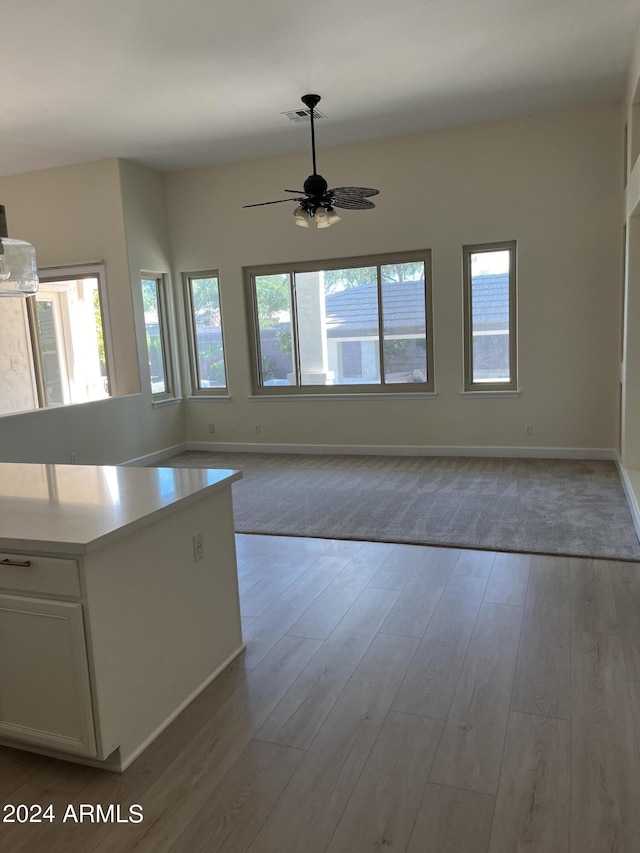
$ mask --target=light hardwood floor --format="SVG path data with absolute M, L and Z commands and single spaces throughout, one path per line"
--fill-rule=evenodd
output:
M 114 774 L 9 749 L 0 749 L 0 803 L 53 805 L 55 822 L 1 824 L 0 853 L 129 853 L 360 853 L 379 850 L 410 853 L 637 853 L 640 849 L 640 564 L 482 552 L 416 546 L 239 535 L 237 546 L 246 653 L 197 698 L 124 774 Z M 122 821 L 133 803 L 142 805 L 144 820 L 139 824 L 62 821 L 68 805 L 119 805 Z

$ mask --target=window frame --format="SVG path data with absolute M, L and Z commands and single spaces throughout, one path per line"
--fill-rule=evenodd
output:
M 463 245 L 463 288 L 464 320 L 464 392 L 472 393 L 483 392 L 497 393 L 518 391 L 517 338 L 517 246 L 515 240 L 487 243 Z M 509 251 L 509 281 L 508 285 L 509 301 L 509 380 L 502 382 L 479 382 L 473 380 L 473 328 L 471 286 L 471 255 L 479 253 L 501 251 Z
M 147 270 L 141 271 L 139 279 L 141 297 L 143 300 L 142 287 L 142 280 L 154 280 L 156 284 L 158 319 L 158 328 L 162 361 L 164 370 L 165 391 L 153 392 L 150 369 L 148 373 L 149 388 L 154 402 L 176 399 L 177 390 L 175 380 L 176 373 L 173 360 L 172 325 L 168 287 L 168 274 L 164 272 L 155 272 Z M 146 325 L 144 319 L 144 302 L 143 304 L 143 317 L 144 345 L 148 363 L 150 361 L 149 352 L 146 336 Z
M 243 267 L 250 351 L 252 394 L 261 397 L 296 397 L 324 395 L 333 397 L 430 394 L 435 394 L 431 257 L 431 249 L 416 251 L 325 259 L 311 261 Z M 300 371 L 300 361 L 298 339 L 298 323 L 295 287 L 295 274 L 345 269 L 376 266 L 378 297 L 378 345 L 380 369 L 380 383 L 374 383 L 330 385 L 306 385 L 266 386 L 261 383 L 260 332 L 255 279 L 260 276 L 282 274 L 289 276 L 289 283 L 294 371 L 299 381 Z M 425 336 L 426 348 L 427 382 L 389 383 L 384 381 L 384 334 L 381 267 L 392 264 L 417 262 L 424 262 Z
M 197 271 L 181 272 L 182 279 L 186 335 L 188 368 L 189 372 L 190 395 L 194 397 L 225 397 L 229 396 L 228 383 L 228 376 L 223 313 L 220 285 L 219 270 L 205 270 Z M 193 300 L 192 282 L 197 279 L 216 278 L 218 286 L 218 297 L 220 316 L 220 325 L 224 367 L 225 382 L 223 386 L 204 388 L 200 388 L 200 377 L 196 329 Z
M 45 290 L 47 284 L 93 278 L 97 279 L 97 286 L 103 338 L 108 397 L 112 398 L 118 395 L 116 384 L 110 319 L 107 295 L 106 269 L 104 262 L 98 261 L 93 263 L 60 265 L 51 267 L 39 267 L 38 274 L 40 285 L 46 285 L 26 301 L 26 315 L 31 347 L 31 355 L 37 402 L 37 409 L 64 408 L 68 406 L 81 405 L 87 401 L 75 402 L 64 402 L 56 406 L 49 406 L 46 401 L 45 382 L 39 328 L 37 318 L 37 310 L 38 294 Z M 60 318 L 65 339 L 69 339 L 68 317 Z M 69 353 L 65 346 L 65 355 L 68 359 Z

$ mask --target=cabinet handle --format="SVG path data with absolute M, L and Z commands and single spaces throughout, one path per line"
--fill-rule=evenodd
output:
M 12 560 L 8 558 L 4 558 L 6 559 L 0 560 L 0 565 L 4 565 L 22 567 L 31 567 L 31 560 L 22 561 Z

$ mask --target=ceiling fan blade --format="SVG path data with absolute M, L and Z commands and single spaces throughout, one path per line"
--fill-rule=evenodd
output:
M 286 189 L 283 191 L 291 193 L 295 193 L 299 195 L 305 195 L 304 190 L 300 191 L 298 190 L 294 190 Z
M 344 197 L 363 198 L 370 197 L 379 194 L 379 190 L 371 188 L 359 187 L 339 187 L 328 190 L 328 192 L 334 195 L 339 195 Z
M 338 196 L 333 199 L 332 206 L 335 208 L 359 210 L 370 209 L 374 208 L 375 204 L 363 198 L 342 196 Z
M 255 204 L 243 205 L 243 208 L 247 208 L 259 206 L 262 206 L 279 203 L 295 201 L 302 201 L 305 199 L 287 198 L 284 199 Z

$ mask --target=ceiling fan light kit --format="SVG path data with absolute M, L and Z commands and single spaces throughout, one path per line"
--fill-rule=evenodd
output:
M 311 218 L 309 214 L 302 206 L 298 206 L 294 211 L 293 217 L 295 224 L 305 228 L 310 228 Z
M 297 196 L 297 197 L 243 206 L 247 208 L 292 201 L 297 201 L 298 205 L 293 213 L 294 223 L 308 229 L 313 221 L 318 228 L 326 228 L 342 220 L 334 208 L 361 210 L 375 208 L 374 204 L 367 199 L 379 193 L 377 189 L 358 187 L 341 187 L 329 189 L 326 180 L 317 173 L 316 163 L 314 109 L 321 97 L 315 94 L 303 95 L 301 100 L 310 111 L 313 174 L 304 181 L 303 191 L 285 190 Z

